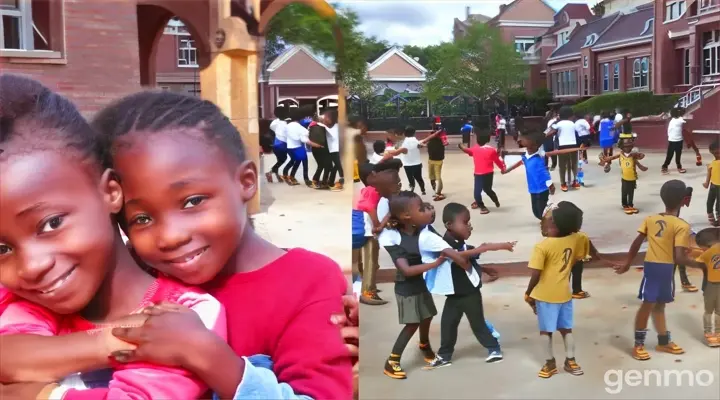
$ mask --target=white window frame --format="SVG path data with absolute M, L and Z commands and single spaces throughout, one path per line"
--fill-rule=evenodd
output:
M 648 57 L 641 57 L 643 58 L 638 58 L 633 61 L 633 89 L 643 89 L 649 87 L 649 74 L 650 62 Z
M 583 59 L 583 68 L 588 68 L 589 66 L 589 58 L 588 56 L 584 56 Z
M 189 35 L 177 35 L 177 66 L 181 68 L 198 68 L 197 57 L 197 48 L 195 45 L 195 40 Z M 183 57 L 180 57 L 182 53 Z
M 613 91 L 619 91 L 620 81 L 620 64 L 619 62 L 615 62 L 613 66 Z
M 588 35 L 584 44 L 583 47 L 588 47 L 593 45 L 597 40 L 599 36 L 595 33 L 591 33 L 593 34 Z
M 704 77 L 709 76 L 720 76 L 720 30 L 715 30 L 711 32 L 711 38 L 708 43 L 704 43 L 703 50 L 703 59 L 702 72 Z
M 609 83 L 610 85 L 609 76 L 609 63 L 604 63 L 603 65 L 602 63 L 603 83 L 603 91 L 609 91 Z
M 18 9 L 12 9 L 0 7 L 0 49 L 7 50 L 33 51 L 34 49 L 33 25 L 32 16 L 32 7 L 31 0 L 18 0 Z M 19 40 L 19 48 L 5 48 L 3 16 L 8 16 L 20 19 L 19 20 L 20 31 Z
M 678 20 L 683 17 L 687 10 L 686 4 L 686 0 L 680 0 L 678 1 L 674 1 L 666 4 L 666 9 L 665 22 L 672 22 Z
M 528 38 L 516 37 L 514 42 L 515 48 L 517 52 L 522 54 L 527 53 L 530 48 L 535 44 L 535 39 L 531 38 Z M 522 51 L 519 46 L 519 45 L 522 45 Z
M 559 47 L 565 44 L 569 41 L 569 35 L 570 33 L 566 31 L 562 31 L 559 35 Z

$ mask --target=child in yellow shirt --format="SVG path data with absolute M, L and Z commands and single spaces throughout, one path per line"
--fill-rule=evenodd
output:
M 575 345 L 572 332 L 573 324 L 573 303 L 572 292 L 568 283 L 573 264 L 585 258 L 588 253 L 601 261 L 603 257 L 596 250 L 586 235 L 580 231 L 583 213 L 579 208 L 572 203 L 564 201 L 544 214 L 542 230 L 546 238 L 536 245 L 532 253 L 528 266 L 533 272 L 525 296 L 525 301 L 529 303 L 537 315 L 540 333 L 545 343 L 546 361 L 538 375 L 542 378 L 549 378 L 558 372 L 552 348 L 552 336 L 555 331 L 560 331 L 564 341 L 566 356 L 563 370 L 574 375 L 582 375 L 583 371 L 575 360 Z
M 704 312 L 703 316 L 704 334 L 706 344 L 711 347 L 716 347 L 720 346 L 720 229 L 716 228 L 706 228 L 699 232 L 696 237 L 696 241 L 699 247 L 706 250 L 696 259 L 704 264 L 705 268 L 705 280 L 703 284 L 704 304 Z M 714 320 L 714 332 L 713 329 L 713 314 L 715 315 Z
M 642 160 L 645 156 L 643 153 L 633 152 L 634 139 L 631 138 L 627 139 L 621 139 L 619 145 L 621 152 L 615 156 L 603 158 L 603 162 L 608 163 L 618 158 L 621 170 L 621 199 L 623 210 L 627 215 L 631 215 L 639 213 L 638 209 L 634 207 L 634 193 L 637 186 L 637 181 L 638 177 L 637 170 L 647 171 L 648 168 L 640 164 L 639 160 Z
M 674 301 L 674 272 L 676 264 L 693 267 L 702 268 L 703 264 L 691 259 L 687 255 L 690 239 L 690 225 L 678 217 L 681 207 L 687 204 L 688 188 L 681 180 L 670 180 L 661 187 L 660 196 L 666 208 L 665 213 L 647 216 L 638 230 L 638 235 L 631 245 L 626 262 L 622 265 L 615 267 L 617 273 L 621 274 L 628 271 L 643 242 L 647 240 L 648 246 L 644 263 L 643 276 L 638 297 L 642 302 L 635 319 L 635 344 L 631 355 L 638 360 L 647 360 L 651 357 L 644 347 L 648 324 L 651 314 L 658 334 L 658 344 L 655 350 L 673 354 L 682 354 L 685 350 L 671 341 L 665 315 L 665 305 Z
M 709 149 L 714 158 L 714 159 L 708 166 L 706 181 L 703 185 L 706 189 L 709 189 L 707 203 L 707 212 L 708 220 L 712 226 L 720 226 L 719 218 L 720 220 L 720 139 L 717 139 L 711 143 Z

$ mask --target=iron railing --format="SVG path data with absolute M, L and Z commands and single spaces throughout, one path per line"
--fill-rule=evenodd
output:
M 680 98 L 676 104 L 676 108 L 681 108 L 686 109 L 691 106 L 699 102 L 702 103 L 705 96 L 711 91 L 716 88 L 720 86 L 720 83 L 714 83 L 712 84 L 704 84 L 695 86 L 690 89 Z

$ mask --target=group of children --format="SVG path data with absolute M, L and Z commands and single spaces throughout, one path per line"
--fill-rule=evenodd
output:
M 282 250 L 259 236 L 254 230 L 246 206 L 258 188 L 256 167 L 246 159 L 244 146 L 233 123 L 211 102 L 170 92 L 141 92 L 123 98 L 104 108 L 88 123 L 71 102 L 30 78 L 0 73 L 0 315 L 0 390 L 10 398 L 131 398 L 135 399 L 206 398 L 208 388 L 221 398 L 349 399 L 353 397 L 353 361 L 349 348 L 357 349 L 357 330 L 339 328 L 357 326 L 357 310 L 345 295 L 347 284 L 338 265 L 327 257 L 301 249 Z M 120 228 L 130 240 L 124 244 Z
M 297 169 L 302 165 L 302 172 L 305 185 L 314 189 L 320 190 L 343 191 L 344 175 L 340 154 L 340 142 L 337 109 L 327 109 L 319 116 L 310 107 L 293 107 L 277 106 L 274 112 L 276 117 L 270 124 L 269 128 L 272 139 L 272 151 L 276 158 L 276 162 L 265 175 L 268 182 L 273 183 L 273 175 L 278 182 L 284 182 L 291 186 L 301 185 L 296 178 Z M 317 165 L 314 175 L 310 178 L 308 164 L 308 147 Z
M 645 347 L 648 323 L 651 315 L 658 334 L 657 351 L 680 355 L 684 351 L 672 341 L 665 318 L 665 306 L 674 300 L 674 274 L 679 268 L 683 289 L 697 292 L 686 277 L 685 266 L 704 269 L 703 287 L 705 302 L 703 321 L 706 344 L 713 347 L 720 345 L 720 228 L 709 228 L 692 235 L 689 224 L 679 217 L 681 207 L 689 205 L 693 189 L 678 180 L 667 181 L 661 188 L 660 195 L 666 212 L 645 217 L 638 231 L 638 236 L 629 249 L 626 261 L 618 264 L 606 260 L 582 231 L 583 211 L 574 204 L 564 201 L 554 205 L 547 203 L 555 188 L 545 158 L 571 153 L 576 160 L 588 158 L 583 152 L 593 141 L 577 133 L 578 121 L 561 108 L 560 120 L 549 124 L 549 130 L 543 133 L 521 132 L 518 142 L 525 149 L 516 165 L 506 166 L 487 135 L 477 135 L 478 145 L 471 147 L 461 144 L 460 148 L 475 159 L 476 201 L 484 214 L 486 209 L 477 193 L 484 190 L 498 207 L 497 196 L 492 190 L 492 171 L 495 163 L 504 174 L 521 166 L 525 166 L 533 213 L 540 221 L 544 239 L 533 248 L 528 265 L 532 272 L 524 298 L 537 316 L 546 361 L 538 375 L 547 379 L 558 372 L 552 345 L 553 332 L 559 331 L 565 346 L 564 370 L 575 376 L 584 372 L 575 360 L 575 340 L 573 334 L 573 300 L 590 297 L 580 285 L 583 262 L 593 258 L 611 267 L 619 274 L 626 273 L 644 241 L 648 244 L 638 298 L 642 301 L 636 318 L 632 356 L 640 361 L 651 358 Z M 385 363 L 384 374 L 396 380 L 408 377 L 399 360 L 414 334 L 419 331 L 419 350 L 427 363 L 425 370 L 450 365 L 457 336 L 457 326 L 463 314 L 467 316 L 474 335 L 488 351 L 487 362 L 500 361 L 503 356 L 493 328 L 485 320 L 480 292 L 482 271 L 494 275 L 494 271 L 479 267 L 478 256 L 485 251 L 514 250 L 514 242 L 484 244 L 475 248 L 467 244 L 472 229 L 469 209 L 459 203 L 447 203 L 441 215 L 446 233 L 440 234 L 433 228 L 435 208 L 411 191 L 400 191 L 399 184 L 399 163 L 391 165 L 377 144 L 378 163 L 369 171 L 388 171 L 388 181 L 397 184 L 394 191 L 387 191 L 365 209 L 355 208 L 359 215 L 375 206 L 379 246 L 388 252 L 396 267 L 395 294 L 401 331 Z M 613 160 L 619 160 L 622 181 L 621 202 L 625 214 L 638 214 L 633 202 L 638 170 L 648 170 L 640 162 L 645 156 L 637 150 L 629 113 L 619 113 L 621 117 L 610 120 L 608 114 L 599 120 L 601 153 L 600 164 L 608 171 Z M 720 218 L 720 156 L 717 140 L 709 148 L 715 159 L 709 166 L 705 187 L 710 189 L 708 200 L 708 219 L 716 227 Z M 436 354 L 430 344 L 429 330 L 432 319 L 437 313 L 432 294 L 447 295 L 440 323 L 440 348 Z M 542 150 L 548 138 L 563 139 L 548 151 Z M 562 189 L 574 186 L 575 181 L 570 174 Z M 588 115 L 579 129 L 591 127 Z M 373 191 L 374 183 L 367 179 L 366 189 Z M 620 147 L 620 154 L 613 155 L 614 145 Z M 569 138 L 570 131 L 575 138 L 573 144 Z

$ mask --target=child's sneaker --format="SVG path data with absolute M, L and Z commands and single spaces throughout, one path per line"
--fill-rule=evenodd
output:
M 363 292 L 359 298 L 359 302 L 363 304 L 370 305 L 383 305 L 388 303 L 388 301 L 382 299 L 378 296 L 376 292 L 371 291 Z
M 634 214 L 633 213 L 632 208 L 628 206 L 623 206 L 623 211 L 624 209 L 625 214 L 630 215 Z
M 571 294 L 574 299 L 582 299 L 589 298 L 590 296 L 589 292 L 581 291 L 579 292 Z
M 656 351 L 664 352 L 677 355 L 682 354 L 685 352 L 684 350 L 673 342 L 669 342 L 668 344 L 664 345 L 657 345 L 655 349 L 656 349 Z
M 309 180 L 305 180 L 305 185 L 310 188 L 315 188 L 315 183 L 314 185 L 313 181 Z
M 561 190 L 564 192 L 567 192 L 568 191 L 568 187 L 567 184 L 562 184 L 561 186 Z
M 343 189 L 343 184 L 338 182 L 334 185 L 330 187 L 330 190 L 336 192 L 342 191 Z
M 698 291 L 698 288 L 690 283 L 683 283 L 682 286 L 683 291 L 693 293 Z
M 575 180 L 572 184 L 572 186 L 574 189 L 578 189 L 582 186 L 576 181 Z
M 419 343 L 419 348 L 423 355 L 424 359 L 426 363 L 430 363 L 433 362 L 436 357 L 436 355 L 431 346 L 429 343 Z
M 551 359 L 553 360 L 547 360 L 546 362 L 543 366 L 538 374 L 539 378 L 549 378 L 554 375 L 558 373 L 558 372 L 555 359 Z
M 499 362 L 503 360 L 503 356 L 501 351 L 500 349 L 497 349 L 493 350 L 489 350 L 489 353 L 485 360 L 487 364 L 488 363 L 492 363 Z
M 289 182 L 287 183 L 291 186 L 297 186 L 301 184 L 293 177 L 289 177 Z
M 704 337 L 706 345 L 710 347 L 716 347 L 720 346 L 720 337 L 718 337 L 718 335 L 710 333 L 705 333 Z
M 701 155 L 697 155 L 696 158 L 696 166 L 702 166 L 702 157 Z
M 638 214 L 639 212 L 639 210 L 633 206 L 630 207 L 630 208 L 632 212 L 632 214 Z
M 386 361 L 384 368 L 384 374 L 394 379 L 406 379 L 407 377 L 406 372 L 402 368 L 400 361 L 400 357 L 395 355 L 391 355 Z
M 585 373 L 584 372 L 581 368 L 576 362 L 574 357 L 572 358 L 567 358 L 565 361 L 564 366 L 564 370 L 569 373 L 576 376 L 582 375 Z
M 635 345 L 633 349 L 632 356 L 634 359 L 643 361 L 648 360 L 651 358 L 649 354 L 645 349 L 643 345 Z
M 423 367 L 424 370 L 430 370 L 444 367 L 452 365 L 453 364 L 449 361 L 444 360 L 441 356 L 436 356 L 435 359 L 430 362 L 427 366 Z

